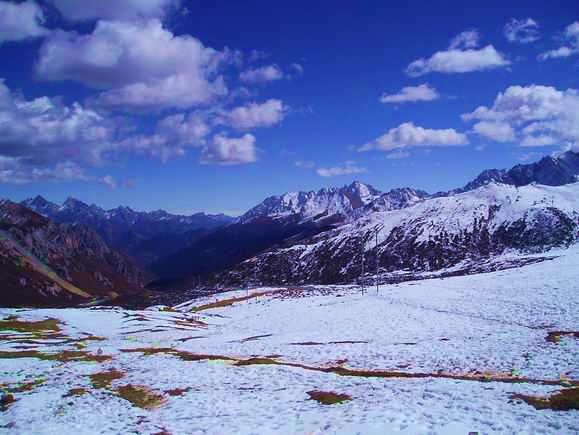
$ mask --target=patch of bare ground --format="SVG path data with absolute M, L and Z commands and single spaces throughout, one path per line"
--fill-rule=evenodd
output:
M 370 378 L 385 378 L 418 379 L 433 378 L 466 381 L 512 383 L 523 383 L 558 386 L 562 385 L 562 380 L 552 380 L 528 378 L 518 376 L 514 376 L 509 373 L 480 372 L 460 374 L 451 374 L 440 371 L 432 373 L 420 373 L 384 370 L 370 370 L 352 369 L 341 366 L 310 366 L 299 363 L 281 361 L 272 357 L 260 357 L 244 358 L 219 355 L 196 354 L 171 348 L 136 348 L 134 349 L 120 349 L 121 352 L 138 353 L 145 355 L 165 354 L 175 356 L 187 361 L 228 361 L 233 362 L 233 366 L 239 367 L 257 365 L 278 365 L 325 373 L 331 373 L 343 376 Z M 566 385 L 573 386 L 579 386 L 579 380 L 565 380 Z
M 189 386 L 188 388 L 176 388 L 167 390 L 164 392 L 170 396 L 181 396 L 190 390 Z
M 64 398 L 72 397 L 76 397 L 81 396 L 89 392 L 88 389 L 84 388 L 72 388 L 74 389 L 70 389 L 68 393 L 62 396 Z
M 118 387 L 114 390 L 117 395 L 133 404 L 133 406 L 144 409 L 152 409 L 158 407 L 164 403 L 166 399 L 164 395 L 153 392 L 149 387 L 137 385 L 126 385 Z
M 37 350 L 25 350 L 21 351 L 0 351 L 0 359 L 36 358 L 37 359 L 47 361 L 72 362 L 90 362 L 103 363 L 113 358 L 110 355 L 94 354 L 80 350 L 74 351 L 65 350 L 57 353 L 44 353 Z
M 331 342 L 303 342 L 289 343 L 289 345 L 302 346 L 318 346 L 331 345 L 352 344 L 366 344 L 370 342 L 366 341 L 333 341 Z
M 329 392 L 313 390 L 306 393 L 310 396 L 310 400 L 314 400 L 324 405 L 328 405 L 339 404 L 352 400 L 351 396 L 347 394 L 341 394 L 333 392 Z
M 545 397 L 516 394 L 509 396 L 513 400 L 518 400 L 523 401 L 538 410 L 543 410 L 548 409 L 558 411 L 579 410 L 579 388 L 570 388 L 568 389 L 564 389 L 550 396 Z
M 243 343 L 247 342 L 261 340 L 259 339 L 270 337 L 274 335 L 272 334 L 264 334 L 266 335 L 261 335 L 253 336 L 241 339 L 242 340 L 236 340 L 230 341 L 230 343 L 234 343 L 236 342 Z
M 104 372 L 101 372 L 89 375 L 92 384 L 95 388 L 102 389 L 111 389 L 112 382 L 115 380 L 121 379 L 125 377 L 125 373 L 122 372 L 115 369 Z
M 579 339 L 579 331 L 550 331 L 547 335 L 545 339 L 547 342 L 554 343 L 559 343 L 561 339 L 561 337 L 566 336 L 570 336 Z
M 304 288 L 298 287 L 287 287 L 289 288 L 284 288 L 258 292 L 250 293 L 245 296 L 220 300 L 213 303 L 203 305 L 189 309 L 192 312 L 197 312 L 215 308 L 221 308 L 233 305 L 233 304 L 249 300 L 258 298 L 262 296 L 272 296 L 277 299 L 292 298 L 300 297 L 304 296 Z
M 8 318 L 0 320 L 0 331 L 12 331 L 26 333 L 60 332 L 60 322 L 56 319 L 51 318 L 38 321 L 29 321 L 21 320 L 15 316 L 9 316 Z

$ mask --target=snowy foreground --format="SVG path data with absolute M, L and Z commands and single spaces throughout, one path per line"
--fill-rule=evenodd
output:
M 553 259 L 525 267 L 486 274 L 411 282 L 371 289 L 364 294 L 354 287 L 313 287 L 289 289 L 265 289 L 231 292 L 164 310 L 129 311 L 120 309 L 0 310 L 0 384 L 16 401 L 0 408 L 0 432 L 46 434 L 77 433 L 260 433 L 465 434 L 472 433 L 579 433 L 579 410 L 539 409 L 513 395 L 550 397 L 579 384 L 579 332 L 579 274 L 579 248 L 575 248 L 550 254 Z M 313 391 L 341 394 L 342 403 L 324 404 L 310 398 Z

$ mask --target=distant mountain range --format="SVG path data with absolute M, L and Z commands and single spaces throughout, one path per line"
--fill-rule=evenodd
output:
M 317 191 L 289 193 L 269 197 L 238 218 L 200 213 L 189 216 L 172 215 L 164 211 L 138 212 L 126 207 L 107 210 L 70 198 L 60 206 L 39 197 L 22 201 L 21 208 L 35 211 L 36 219 L 45 219 L 43 225 L 74 232 L 90 229 L 108 250 L 138 266 L 140 276 L 157 278 L 149 287 L 159 289 L 182 289 L 198 285 L 200 280 L 214 287 L 259 281 L 265 283 L 326 283 L 349 282 L 359 277 L 359 260 L 361 245 L 369 262 L 377 259 L 384 272 L 407 269 L 427 271 L 484 261 L 508 250 L 535 252 L 573 243 L 577 239 L 578 209 L 579 154 L 571 151 L 556 156 L 546 157 L 535 163 L 516 166 L 508 170 L 487 170 L 461 188 L 433 194 L 407 187 L 383 192 L 359 181 L 340 188 L 327 188 Z M 380 239 L 377 250 L 370 239 L 377 233 Z M 27 229 L 18 240 L 27 240 Z M 12 234 L 16 224 L 9 218 Z
M 140 264 L 145 265 L 159 258 L 163 257 L 186 247 L 195 240 L 209 231 L 232 222 L 233 218 L 223 215 L 210 215 L 199 213 L 187 216 L 170 214 L 163 210 L 148 212 L 137 212 L 128 207 L 120 207 L 110 210 L 106 210 L 93 204 L 89 205 L 77 199 L 70 197 L 61 205 L 50 202 L 40 196 L 22 201 L 22 205 L 58 223 L 77 224 L 83 225 L 91 228 L 112 246 L 137 260 Z

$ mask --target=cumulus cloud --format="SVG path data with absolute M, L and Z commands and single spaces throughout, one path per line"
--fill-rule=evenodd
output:
M 575 22 L 567 26 L 560 37 L 562 44 L 559 48 L 551 50 L 541 53 L 538 57 L 538 59 L 543 61 L 549 59 L 564 58 L 579 54 L 579 21 L 575 21 Z
M 417 102 L 422 102 L 433 101 L 439 99 L 440 95 L 436 89 L 426 83 L 416 86 L 410 86 L 402 88 L 400 92 L 396 94 L 384 94 L 378 99 L 382 103 L 394 103 Z
M 118 147 L 121 151 L 141 154 L 156 158 L 164 162 L 185 156 L 187 148 L 194 147 L 199 147 L 206 144 L 206 137 L 210 134 L 212 127 L 208 114 L 197 110 L 196 112 L 175 114 L 162 119 L 157 123 L 154 134 L 139 134 L 128 137 L 119 142 Z
M 73 21 L 84 21 L 101 19 L 112 20 L 133 20 L 147 18 L 157 18 L 162 19 L 171 11 L 177 9 L 181 0 L 100 0 L 96 1 L 86 0 L 49 0 L 62 14 L 67 19 Z
M 381 150 L 397 150 L 420 146 L 460 146 L 468 144 L 468 140 L 465 134 L 459 133 L 452 128 L 446 129 L 428 129 L 415 125 L 411 122 L 406 122 L 395 128 L 390 129 L 387 133 L 383 135 L 371 142 L 367 143 L 360 148 L 359 151 L 366 151 L 374 149 Z
M 280 123 L 284 118 L 287 112 L 287 108 L 284 105 L 281 100 L 272 99 L 260 104 L 255 102 L 249 103 L 243 106 L 237 107 L 225 113 L 221 116 L 221 121 L 240 130 L 247 130 L 262 127 L 269 127 Z
M 508 136 L 508 129 L 505 125 L 510 125 L 514 135 L 519 138 L 521 146 L 543 146 L 568 143 L 575 144 L 579 143 L 579 92 L 575 89 L 560 91 L 553 87 L 537 85 L 524 86 L 511 86 L 497 96 L 492 106 L 481 106 L 472 112 L 463 114 L 462 118 L 466 121 L 486 121 L 489 128 L 485 130 L 488 134 L 492 134 L 490 126 L 502 126 L 504 134 Z M 495 133 L 499 138 L 503 133 L 496 131 Z
M 406 73 L 411 76 L 416 77 L 433 72 L 446 73 L 463 73 L 493 69 L 508 66 L 511 62 L 491 45 L 477 49 L 479 43 L 480 35 L 477 30 L 468 30 L 456 36 L 451 42 L 450 46 L 447 50 L 434 53 L 429 59 L 422 58 L 414 61 L 406 68 Z
M 44 80 L 74 80 L 105 91 L 96 99 L 102 105 L 114 108 L 138 110 L 154 110 L 174 107 L 187 108 L 208 103 L 228 93 L 223 78 L 219 73 L 220 67 L 234 57 L 228 50 L 220 52 L 204 46 L 198 39 L 190 36 L 176 36 L 162 26 L 158 19 L 128 23 L 120 22 L 99 21 L 91 34 L 82 35 L 72 32 L 55 32 L 44 42 L 36 67 L 37 78 Z
M 45 36 L 49 31 L 43 26 L 45 19 L 42 9 L 33 1 L 30 0 L 25 2 L 19 3 L 0 1 L 0 43 L 10 41 L 20 41 Z
M 285 77 L 282 71 L 277 65 L 274 64 L 272 65 L 256 68 L 251 68 L 241 72 L 239 77 L 241 81 L 252 84 L 270 82 L 282 79 Z
M 117 127 L 114 120 L 105 118 L 100 114 L 77 103 L 68 106 L 56 101 L 43 97 L 28 101 L 8 89 L 3 80 L 0 80 L 0 156 L 16 158 L 20 161 L 35 165 L 68 160 L 93 164 L 100 164 L 102 156 L 110 146 L 113 135 Z
M 367 168 L 357 166 L 353 161 L 346 161 L 343 166 L 337 166 L 326 168 L 319 168 L 316 170 L 317 174 L 321 176 L 326 178 L 339 176 L 344 175 L 356 174 L 367 173 L 369 172 Z
M 201 163 L 206 164 L 229 165 L 237 165 L 251 163 L 257 161 L 255 142 L 256 140 L 255 135 L 247 134 L 239 138 L 231 138 L 224 134 L 219 134 L 214 136 L 211 142 L 203 148 L 201 155 Z
M 529 43 L 534 42 L 540 39 L 539 26 L 537 22 L 531 18 L 523 19 L 518 19 L 512 18 L 504 27 L 503 31 L 506 38 L 509 42 L 526 44 Z
M 510 124 L 506 122 L 486 121 L 480 121 L 473 126 L 474 132 L 481 136 L 488 138 L 497 142 L 507 142 L 514 141 L 516 137 L 514 129 Z

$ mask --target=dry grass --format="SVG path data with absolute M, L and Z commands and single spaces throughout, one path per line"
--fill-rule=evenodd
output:
M 571 388 L 569 389 L 565 389 L 553 395 L 546 397 L 532 396 L 517 394 L 511 396 L 511 400 L 521 400 L 539 410 L 543 410 L 548 409 L 558 411 L 579 410 L 579 388 Z
M 120 397 L 130 402 L 135 406 L 144 409 L 150 409 L 155 408 L 163 404 L 165 400 L 165 397 L 152 391 L 146 386 L 131 385 L 119 386 L 115 391 L 118 395 Z
M 76 397 L 81 396 L 89 392 L 88 389 L 84 388 L 74 388 L 70 390 L 69 391 L 69 392 L 63 396 L 63 398 L 74 397 Z
M 314 390 L 306 393 L 310 396 L 310 400 L 314 400 L 324 405 L 328 405 L 339 404 L 352 400 L 352 396 L 345 394 L 341 394 L 333 392 L 328 392 Z
M 101 389 L 111 389 L 112 382 L 115 380 L 121 379 L 125 377 L 125 373 L 121 372 L 114 369 L 109 371 L 97 373 L 88 376 L 91 380 L 92 385 L 96 388 Z
M 29 321 L 19 320 L 16 316 L 11 316 L 0 321 L 0 331 L 11 331 L 25 333 L 39 334 L 47 332 L 60 332 L 60 322 L 56 319 L 51 318 L 39 321 Z
M 233 305 L 233 304 L 245 301 L 263 296 L 271 295 L 279 292 L 282 290 L 275 290 L 271 291 L 261 292 L 256 292 L 249 295 L 235 298 L 226 299 L 212 303 L 199 306 L 200 307 L 194 307 L 189 311 L 193 312 L 197 312 L 215 308 L 221 308 Z
M 579 339 L 579 331 L 550 331 L 545 339 L 548 342 L 555 343 L 559 343 L 561 339 L 562 336 L 570 336 Z
M 37 359 L 47 361 L 72 362 L 93 362 L 100 363 L 108 361 L 112 358 L 110 355 L 97 355 L 82 351 L 69 351 L 67 350 L 56 353 L 44 353 L 37 350 L 24 350 L 22 351 L 0 351 L 0 359 L 36 358 Z
M 170 396 L 175 396 L 173 397 L 180 396 L 181 396 L 187 392 L 190 391 L 190 388 L 177 388 L 173 389 L 167 390 L 164 392 Z

